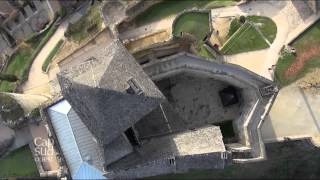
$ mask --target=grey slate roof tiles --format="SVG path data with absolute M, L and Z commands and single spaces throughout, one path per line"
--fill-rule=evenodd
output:
M 58 77 L 64 97 L 68 100 L 74 109 L 81 118 L 88 128 L 95 136 L 99 140 L 104 144 L 108 144 L 136 122 L 149 113 L 154 109 L 158 107 L 161 102 L 166 101 L 163 95 L 145 73 L 125 47 L 117 40 L 114 40 L 110 45 L 88 53 L 88 61 L 78 66 L 69 69 L 58 74 Z M 135 94 L 128 94 L 126 90 L 130 87 L 128 83 L 129 79 L 133 79 L 143 93 L 139 95 Z

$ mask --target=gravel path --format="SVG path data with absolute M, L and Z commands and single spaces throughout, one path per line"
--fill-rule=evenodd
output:
M 42 70 L 42 66 L 45 60 L 54 48 L 58 42 L 58 41 L 64 37 L 64 33 L 66 30 L 68 25 L 68 21 L 64 21 L 66 22 L 61 23 L 59 27 L 46 44 L 42 49 L 33 62 L 33 63 L 30 70 L 28 80 L 23 86 L 23 92 L 28 93 L 26 92 L 31 92 L 30 89 L 31 89 L 48 84 L 49 80 L 48 75 L 43 72 Z

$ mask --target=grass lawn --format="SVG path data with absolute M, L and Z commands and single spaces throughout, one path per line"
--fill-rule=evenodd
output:
M 203 39 L 210 30 L 209 27 L 209 14 L 207 13 L 190 12 L 190 13 L 183 14 L 179 19 L 178 18 L 175 25 L 173 28 L 173 34 L 176 36 L 180 36 L 181 34 L 181 32 L 186 32 L 191 34 L 195 36 L 199 41 L 203 40 Z
M 307 60 L 305 64 L 304 63 L 304 68 L 295 75 L 288 78 L 285 77 L 285 73 L 290 66 L 294 63 L 295 63 L 299 56 L 301 54 L 308 51 L 313 48 L 319 47 L 320 45 L 320 21 L 318 21 L 311 27 L 297 38 L 292 44 L 291 46 L 293 46 L 296 50 L 297 57 L 291 54 L 287 53 L 281 53 L 283 54 L 279 59 L 276 66 L 275 75 L 276 80 L 279 84 L 281 86 L 285 86 L 290 84 L 301 78 L 306 74 L 312 71 L 312 69 L 316 68 L 320 68 L 320 53 L 318 56 L 314 56 Z
M 58 26 L 52 25 L 52 26 L 42 33 L 40 35 L 36 36 L 31 39 L 27 40 L 27 42 L 20 44 L 20 45 L 17 51 L 11 58 L 9 63 L 7 67 L 4 71 L 4 73 L 17 75 L 16 76 L 20 79 L 20 83 L 26 81 L 28 77 L 29 71 L 34 60 L 43 47 L 54 33 L 57 29 Z M 0 83 L 0 91 L 8 92 L 12 92 L 15 91 L 17 84 L 15 83 L 10 83 L 4 81 Z
M 271 43 L 273 42 L 276 36 L 277 31 L 277 27 L 274 21 L 271 19 L 267 17 L 261 16 L 248 16 L 246 19 L 255 24 L 257 28 L 261 29 L 260 30 L 263 34 L 269 41 Z
M 92 35 L 101 30 L 103 22 L 103 19 L 100 14 L 100 9 L 99 11 L 100 6 L 99 4 L 95 4 L 89 9 L 88 13 L 79 19 L 76 23 L 72 24 L 69 25 L 65 35 L 72 40 L 79 43 L 84 40 L 88 38 Z
M 230 55 L 239 53 L 263 49 L 268 48 L 269 46 L 257 31 L 255 28 L 248 23 L 243 24 L 239 30 L 233 34 L 233 36 L 224 45 L 221 50 L 222 53 L 226 55 Z
M 190 9 L 194 7 L 201 8 L 211 9 L 220 7 L 227 6 L 235 5 L 238 2 L 235 0 L 165 0 L 162 2 L 154 5 L 139 15 L 135 18 L 135 23 L 139 26 L 147 24 L 167 17 L 181 12 L 186 9 Z
M 16 150 L 7 156 L 3 159 L 0 160 L 0 176 L 1 178 L 8 177 L 18 177 L 16 176 L 22 177 L 31 176 L 36 177 L 34 176 L 39 176 L 37 168 L 32 156 L 32 154 L 28 146 L 25 146 L 21 148 Z
M 47 69 L 53 58 L 60 49 L 64 41 L 65 40 L 60 40 L 56 45 L 52 51 L 50 53 L 44 62 L 42 66 L 42 71 L 45 72 L 47 71 Z
M 197 39 L 199 43 L 198 46 L 200 50 L 199 49 L 198 55 L 212 59 L 216 58 L 204 47 L 203 42 L 204 41 L 202 41 L 210 31 L 209 17 L 209 13 L 208 13 L 189 12 L 189 13 L 184 14 L 177 19 L 176 23 L 173 29 L 173 34 L 178 37 L 181 36 L 181 32 L 185 32 L 191 34 Z
M 229 31 L 227 36 L 228 36 L 229 39 L 242 25 L 239 19 L 240 18 L 235 18 L 231 21 Z

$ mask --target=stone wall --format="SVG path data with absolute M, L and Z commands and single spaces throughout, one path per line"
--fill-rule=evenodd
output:
M 178 173 L 182 173 L 187 172 L 191 170 L 216 169 L 223 169 L 225 166 L 230 164 L 231 162 L 230 160 L 231 156 L 229 153 L 223 152 L 215 152 L 213 153 L 203 154 L 183 156 L 174 156 L 156 160 L 143 164 L 138 165 L 132 168 L 125 170 L 111 171 L 106 174 L 107 178 L 118 179 L 133 179 L 154 176 L 168 174 Z
M 261 138 L 260 127 L 274 100 L 277 93 L 276 91 L 272 96 L 264 97 L 260 94 L 260 89 L 268 85 L 272 84 L 272 82 L 237 65 L 226 64 L 204 61 L 204 59 L 187 53 L 181 53 L 162 59 L 156 62 L 152 62 L 144 66 L 145 72 L 154 80 L 158 80 L 164 77 L 170 76 L 186 71 L 209 77 L 213 77 L 219 80 L 228 82 L 242 89 L 245 100 L 243 106 L 244 110 L 241 115 L 234 123 L 235 130 L 238 132 L 239 142 L 252 149 L 251 153 L 253 158 L 264 158 L 264 146 Z M 239 161 L 247 161 L 246 159 Z
M 21 42 L 22 41 L 34 33 L 38 32 L 44 28 L 45 28 L 48 23 L 54 18 L 54 14 L 58 11 L 60 6 L 59 6 L 55 4 L 59 3 L 54 1 L 50 2 L 44 1 L 32 1 L 34 4 L 35 8 L 33 8 L 29 5 L 26 5 L 21 11 L 17 11 L 16 15 L 5 20 L 4 24 L 3 25 L 6 30 L 12 35 L 17 42 Z M 54 6 L 51 6 L 51 3 L 56 5 Z

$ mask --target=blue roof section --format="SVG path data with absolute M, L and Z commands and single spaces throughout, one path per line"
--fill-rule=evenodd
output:
M 49 108 L 48 113 L 50 117 L 54 130 L 60 145 L 61 149 L 62 150 L 68 166 L 70 170 L 71 174 L 74 174 L 81 164 L 82 162 L 82 158 L 77 145 L 76 142 L 70 123 L 68 119 L 67 112 L 71 109 L 67 106 L 66 101 L 62 101 Z
M 73 179 L 107 179 L 107 178 L 103 176 L 102 172 L 85 162 L 83 162 L 76 173 L 73 177 Z
M 94 140 L 92 135 L 74 111 L 71 106 L 65 99 L 59 102 L 48 108 L 48 113 L 51 120 L 52 125 L 60 145 L 62 151 L 65 158 L 73 179 L 106 179 L 103 175 L 103 161 L 101 161 L 100 152 L 98 145 Z M 87 164 L 88 161 L 91 165 Z

